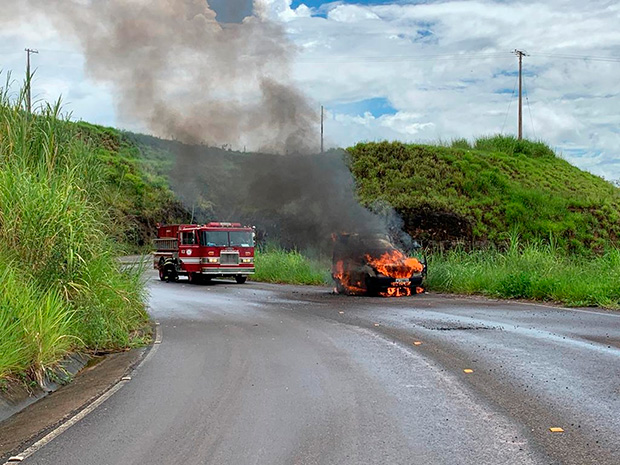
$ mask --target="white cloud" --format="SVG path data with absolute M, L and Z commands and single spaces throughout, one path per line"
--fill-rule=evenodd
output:
M 334 145 L 352 145 L 361 141 L 375 141 L 387 139 L 408 139 L 415 134 L 422 134 L 426 131 L 432 131 L 435 124 L 421 120 L 420 115 L 413 113 L 400 112 L 392 115 L 388 114 L 377 117 L 368 112 L 361 115 L 350 115 L 327 112 L 326 117 L 327 126 L 326 133 L 327 142 L 334 144 L 335 138 L 340 141 Z
M 554 0 L 519 2 L 473 1 L 429 2 L 422 4 L 393 4 L 369 6 L 339 4 L 328 9 L 327 18 L 298 18 L 285 24 L 294 42 L 302 47 L 295 69 L 295 77 L 310 96 L 326 105 L 378 97 L 387 98 L 398 112 L 395 116 L 375 118 L 370 115 L 335 115 L 328 131 L 334 144 L 343 145 L 353 142 L 352 137 L 363 139 L 395 138 L 411 141 L 446 140 L 459 137 L 471 137 L 499 132 L 516 133 L 517 102 L 514 97 L 507 112 L 516 80 L 517 58 L 509 52 L 517 47 L 531 53 L 524 61 L 527 98 L 524 102 L 524 132 L 526 137 L 542 139 L 560 150 L 580 154 L 565 157 L 579 166 L 610 178 L 620 178 L 618 116 L 620 96 L 616 77 L 620 71 L 618 59 L 610 62 L 563 58 L 558 55 L 620 57 L 620 9 L 616 3 Z M 413 113 L 417 114 L 415 124 L 386 127 L 385 123 Z
M 362 140 L 397 139 L 408 141 L 432 141 L 463 137 L 469 138 L 501 131 L 514 134 L 516 130 L 516 98 L 509 104 L 516 77 L 517 59 L 509 52 L 517 47 L 532 54 L 524 59 L 525 83 L 528 94 L 524 111 L 524 129 L 526 137 L 542 138 L 576 165 L 611 179 L 620 178 L 620 115 L 619 62 L 561 58 L 563 56 L 620 57 L 620 6 L 617 2 L 564 0 L 536 1 L 432 1 L 416 4 L 353 5 L 336 2 L 323 8 L 324 17 L 311 17 L 313 10 L 302 4 L 293 10 L 290 0 L 256 0 L 255 5 L 263 7 L 263 14 L 282 23 L 298 49 L 291 76 L 312 99 L 327 106 L 379 97 L 389 99 L 397 114 L 376 117 L 371 114 L 328 114 L 326 133 L 331 144 L 343 146 Z M 35 84 L 40 96 L 54 100 L 62 92 L 75 117 L 105 124 L 122 124 L 116 119 L 109 89 L 87 79 L 82 71 L 83 59 L 76 44 L 63 40 L 43 18 L 0 31 L 0 69 L 14 71 L 14 78 L 23 73 L 26 46 L 41 48 L 41 54 L 33 59 L 39 68 Z
M 6 23 L 0 34 L 1 43 L 0 52 L 0 69 L 5 77 L 9 72 L 14 83 L 13 88 L 14 94 L 24 80 L 26 56 L 25 48 L 37 49 L 40 53 L 32 55 L 31 64 L 34 74 L 32 86 L 33 104 L 35 106 L 43 102 L 54 102 L 61 98 L 64 113 L 71 113 L 74 119 L 79 119 L 103 125 L 114 125 L 118 123 L 114 109 L 113 95 L 107 86 L 90 81 L 85 74 L 83 56 L 75 43 L 61 36 L 44 16 L 33 15 L 28 24 Z M 133 128 L 144 130 L 143 126 Z
M 311 9 L 304 4 L 302 4 L 295 9 L 291 8 L 292 0 L 255 0 L 255 9 L 267 12 L 267 16 L 273 20 L 285 22 L 300 18 L 310 17 L 312 13 Z
M 354 5 L 339 5 L 329 11 L 327 18 L 330 20 L 338 22 L 355 23 L 366 20 L 374 20 L 380 18 L 373 11 L 365 7 Z

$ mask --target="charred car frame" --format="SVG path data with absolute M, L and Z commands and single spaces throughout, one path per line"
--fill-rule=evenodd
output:
M 359 295 L 404 296 L 423 292 L 422 286 L 427 270 L 426 259 L 409 257 L 394 245 L 387 234 L 360 234 L 352 233 L 333 235 L 334 243 L 332 267 L 332 276 L 336 284 L 336 292 L 341 293 Z

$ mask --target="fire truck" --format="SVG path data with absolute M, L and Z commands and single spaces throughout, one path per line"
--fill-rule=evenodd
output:
M 254 258 L 254 247 L 255 231 L 253 227 L 243 226 L 239 223 L 212 222 L 205 225 L 186 224 L 162 225 L 157 225 L 157 237 L 154 241 L 155 248 L 153 266 L 159 273 L 159 278 L 163 281 L 178 281 L 179 276 L 187 276 L 189 283 L 209 282 L 213 277 L 234 277 L 237 283 L 242 284 L 246 282 L 248 275 L 255 273 Z

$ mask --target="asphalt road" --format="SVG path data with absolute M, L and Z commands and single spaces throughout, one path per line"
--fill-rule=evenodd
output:
M 564 310 L 523 304 L 427 295 L 396 299 L 332 296 L 327 289 L 250 283 L 243 285 L 222 282 L 200 286 L 150 281 L 152 315 L 160 322 L 164 340 L 156 353 L 141 366 L 130 382 L 88 416 L 23 462 L 29 464 L 237 464 L 620 464 L 620 313 Z M 550 433 L 549 427 L 562 427 L 564 433 Z

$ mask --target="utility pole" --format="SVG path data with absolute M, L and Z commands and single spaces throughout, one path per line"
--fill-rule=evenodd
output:
M 324 108 L 322 104 L 321 107 L 321 154 L 324 153 Z
M 522 61 L 523 57 L 528 55 L 523 51 L 515 49 L 513 53 L 518 56 L 519 62 L 519 91 L 518 102 L 519 106 L 518 111 L 518 140 L 522 140 Z
M 30 54 L 36 54 L 40 53 L 36 50 L 26 48 L 25 50 L 27 53 L 27 64 L 26 85 L 27 111 L 30 115 L 31 111 L 31 77 Z

